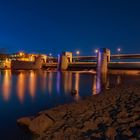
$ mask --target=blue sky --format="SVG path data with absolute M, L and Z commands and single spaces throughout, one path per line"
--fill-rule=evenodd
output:
M 94 48 L 106 47 L 111 49 L 112 53 L 115 53 L 117 47 L 122 47 L 122 53 L 140 53 L 140 0 L 0 0 L 0 48 L 6 48 L 7 52 L 16 52 L 21 50 L 27 52 L 51 53 L 55 55 L 63 51 L 70 51 L 74 52 L 79 49 L 82 55 L 90 55 L 94 54 Z

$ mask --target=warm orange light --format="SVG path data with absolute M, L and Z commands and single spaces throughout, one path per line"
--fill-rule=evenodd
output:
M 37 80 L 36 82 L 37 78 L 36 80 L 36 75 L 34 71 L 31 71 L 29 77 L 29 91 L 32 98 L 34 98 L 36 90 L 36 84 Z
M 9 70 L 5 70 L 4 77 L 2 85 L 2 92 L 3 90 L 2 94 L 3 92 L 3 97 L 5 101 L 8 101 L 10 97 L 11 85 L 11 71 Z
M 17 83 L 17 95 L 21 103 L 24 101 L 25 87 L 25 75 L 22 73 L 21 72 L 18 76 Z
M 75 76 L 75 89 L 76 93 L 74 97 L 74 98 L 77 102 L 80 98 L 79 93 L 79 85 L 80 77 L 79 73 L 76 73 Z
M 43 74 L 41 76 L 41 81 L 42 79 L 41 86 L 43 91 L 45 92 L 47 88 L 47 72 L 43 72 Z
M 35 54 L 30 54 L 28 58 L 28 61 L 35 61 Z
M 19 52 L 19 56 L 24 56 L 24 52 Z
M 64 81 L 63 86 L 64 84 L 64 89 L 65 93 L 69 93 L 71 91 L 72 83 L 72 73 L 70 72 L 66 72 L 62 74 L 64 74 Z
M 96 79 L 96 75 L 95 74 L 93 81 L 92 92 L 93 90 L 93 95 L 97 94 L 97 86 L 96 81 L 97 83 Z

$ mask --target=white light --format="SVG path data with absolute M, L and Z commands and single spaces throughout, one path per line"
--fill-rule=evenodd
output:
M 118 48 L 117 51 L 120 52 L 121 50 L 121 48 Z
M 98 49 L 95 49 L 95 53 L 98 53 Z
M 49 53 L 49 56 L 52 56 L 52 53 Z
M 79 55 L 80 53 L 80 51 L 76 51 L 76 54 Z

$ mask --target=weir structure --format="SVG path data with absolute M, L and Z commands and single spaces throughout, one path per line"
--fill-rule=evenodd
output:
M 72 52 L 65 52 L 61 54 L 60 54 L 58 58 L 54 57 L 48 57 L 48 61 L 47 62 L 44 66 L 44 68 L 49 69 L 53 68 L 54 69 L 58 68 L 60 70 L 86 70 L 97 69 L 98 56 L 97 54 L 92 56 L 72 56 Z M 111 61 L 108 61 L 108 69 L 118 69 L 127 70 L 131 69 L 136 70 L 140 69 L 140 54 L 111 54 L 107 59 L 111 58 Z
M 108 66 L 108 62 L 110 62 L 110 50 L 106 48 L 102 48 L 100 49 L 99 49 L 97 57 L 97 70 L 101 72 L 102 73 L 106 73 L 107 71 Z M 72 59 L 72 52 L 63 52 L 59 55 L 58 56 L 58 61 L 57 66 L 58 70 L 67 70 L 70 63 L 71 64 L 73 62 Z
M 100 48 L 98 51 L 97 57 L 96 76 L 96 84 L 97 82 L 96 89 L 99 93 L 101 89 L 104 89 L 108 87 L 106 87 L 107 85 L 107 76 L 108 68 L 108 64 L 110 61 L 110 50 L 106 48 Z M 67 70 L 70 63 L 72 63 L 72 53 L 70 52 L 64 52 L 58 56 L 58 70 L 61 71 Z

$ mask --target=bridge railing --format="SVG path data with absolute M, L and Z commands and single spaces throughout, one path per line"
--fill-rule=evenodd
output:
M 122 60 L 127 59 L 138 59 L 139 61 L 140 57 L 140 54 L 114 54 L 110 56 L 112 61 L 115 60 L 117 60 L 124 59 Z M 73 56 L 72 59 L 73 62 L 96 62 L 97 60 L 97 56 Z M 51 62 L 57 63 L 58 62 L 58 58 L 56 57 L 48 57 L 48 63 L 53 63 Z

